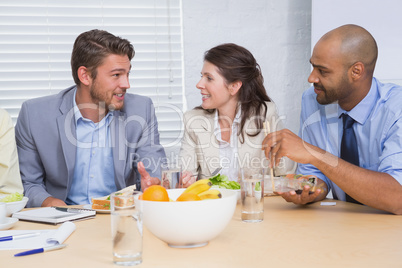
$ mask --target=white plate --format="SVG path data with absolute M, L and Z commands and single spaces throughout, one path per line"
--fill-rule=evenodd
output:
M 84 205 L 83 208 L 86 209 L 90 209 L 94 210 L 98 213 L 110 214 L 110 210 L 94 209 L 92 209 L 92 205 L 90 204 L 86 204 L 88 205 Z
M 5 230 L 9 229 L 15 225 L 18 221 L 18 219 L 16 218 L 7 217 L 5 223 L 1 224 L 0 225 L 0 230 Z

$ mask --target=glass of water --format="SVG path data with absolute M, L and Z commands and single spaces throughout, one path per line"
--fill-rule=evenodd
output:
M 124 192 L 111 194 L 111 225 L 113 244 L 113 263 L 120 265 L 136 265 L 142 263 L 142 234 L 143 227 L 141 210 L 136 205 L 138 198 L 141 193 L 140 191 L 126 191 Z
M 241 217 L 242 221 L 249 222 L 258 222 L 263 221 L 264 213 L 264 178 L 263 174 L 258 172 L 250 174 L 245 174 L 241 168 L 240 172 L 241 184 Z
M 161 185 L 167 189 L 183 188 L 182 177 L 182 170 L 180 166 L 177 161 L 171 161 L 169 162 L 163 163 L 161 167 L 162 172 L 161 177 Z

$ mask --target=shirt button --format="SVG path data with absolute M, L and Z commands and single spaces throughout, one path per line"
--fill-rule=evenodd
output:
M 90 175 L 91 178 L 94 178 L 94 175 Z
M 92 151 L 92 155 L 95 155 L 95 151 Z

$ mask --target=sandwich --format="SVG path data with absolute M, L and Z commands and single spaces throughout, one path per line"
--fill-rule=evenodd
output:
M 106 196 L 105 196 L 97 198 L 92 198 L 92 209 L 97 210 L 110 210 L 110 195 Z M 118 191 L 115 193 L 121 193 L 128 190 L 136 190 L 136 185 L 131 185 L 133 186 L 129 186 Z
M 92 198 L 92 209 L 99 210 L 110 210 L 110 196 L 111 195 L 97 198 Z

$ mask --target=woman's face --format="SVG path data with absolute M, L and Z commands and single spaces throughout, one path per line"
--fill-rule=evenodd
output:
M 205 109 L 223 109 L 234 104 L 234 108 L 236 108 L 237 100 L 237 95 L 233 95 L 230 91 L 228 86 L 223 76 L 218 72 L 218 68 L 214 65 L 208 61 L 204 61 L 204 64 L 201 73 L 201 78 L 196 87 L 201 91 L 202 99 L 202 107 Z

